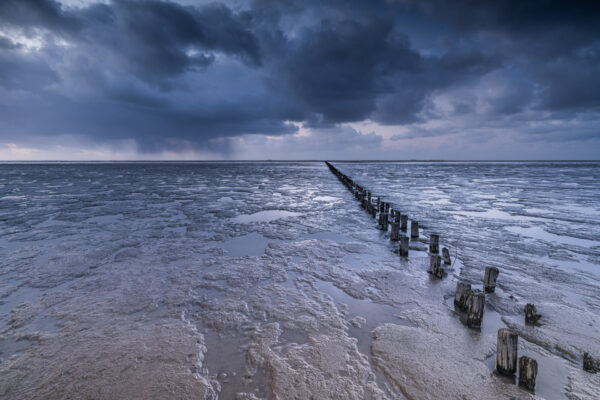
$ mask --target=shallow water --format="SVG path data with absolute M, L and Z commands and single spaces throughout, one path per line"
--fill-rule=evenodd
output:
M 400 398 L 409 391 L 372 358 L 373 330 L 387 322 L 447 337 L 452 346 L 475 362 L 488 364 L 495 356 L 495 331 L 508 325 L 519 332 L 523 354 L 534 354 L 540 365 L 537 394 L 549 399 L 590 398 L 600 391 L 599 382 L 579 372 L 582 351 L 600 354 L 600 163 L 334 163 L 337 167 L 421 223 L 422 237 L 412 242 L 409 259 L 399 259 L 394 246 L 323 163 L 156 163 L 148 164 L 0 164 L 0 398 L 90 397 L 110 398 L 223 398 L 331 397 L 343 391 L 345 398 Z M 452 298 L 456 278 L 480 285 L 485 265 L 501 269 L 496 293 L 488 296 L 482 330 L 467 329 L 453 309 Z M 454 262 L 442 282 L 429 278 L 425 249 L 430 231 L 441 233 L 440 245 L 449 247 Z M 523 325 L 522 306 L 533 301 L 544 316 L 537 328 Z M 511 383 L 498 382 L 497 393 L 526 395 Z

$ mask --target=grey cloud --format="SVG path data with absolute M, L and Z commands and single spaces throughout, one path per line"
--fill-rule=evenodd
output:
M 54 0 L 7 0 L 0 2 L 0 51 L 0 139 L 10 136 L 77 134 L 96 140 L 134 139 L 144 151 L 214 145 L 218 139 L 251 134 L 288 135 L 297 129 L 286 121 L 300 121 L 326 139 L 330 129 L 357 141 L 356 132 L 341 130 L 339 124 L 369 119 L 381 124 L 413 126 L 412 137 L 452 134 L 452 129 L 422 130 L 417 125 L 435 118 L 462 118 L 463 128 L 478 132 L 483 124 L 491 127 L 508 122 L 526 133 L 529 123 L 554 118 L 574 124 L 584 114 L 598 115 L 600 97 L 594 88 L 600 85 L 598 5 L 588 2 L 574 4 L 551 1 L 446 2 L 438 1 L 330 1 L 256 0 L 241 6 L 237 3 L 210 3 L 193 6 L 172 0 L 118 0 L 81 7 L 67 7 Z M 470 92 L 463 97 L 454 96 L 446 116 L 430 104 L 437 95 Z M 42 38 L 42 48 L 31 52 L 19 43 L 19 38 Z M 482 83 L 497 75 L 508 83 L 488 93 Z M 316 140 L 300 142 L 304 146 L 322 145 Z M 219 151 L 228 152 L 230 147 L 220 144 Z M 595 135 L 587 127 L 585 135 Z

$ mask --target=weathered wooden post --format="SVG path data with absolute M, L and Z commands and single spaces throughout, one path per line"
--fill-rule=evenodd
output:
M 585 352 L 583 358 L 583 369 L 588 372 L 592 373 L 596 374 L 594 373 L 600 372 L 600 359 L 594 359 L 589 353 Z
M 519 357 L 519 386 L 520 386 L 532 391 L 535 389 L 536 380 L 538 369 L 537 361 L 531 357 L 525 356 Z
M 385 231 L 386 232 L 388 231 L 389 219 L 389 214 L 386 212 L 385 211 L 382 215 L 381 220 L 381 230 Z
M 402 236 L 400 239 L 399 255 L 402 257 L 408 257 L 409 249 L 409 238 L 406 236 Z
M 368 193 L 368 202 L 370 203 L 372 202 L 372 198 L 370 190 Z
M 479 291 L 470 291 L 468 298 L 467 305 L 467 325 L 470 327 L 481 327 L 482 320 L 484 312 L 485 304 L 485 294 Z
M 441 257 L 438 255 L 431 255 L 430 258 L 430 268 L 428 272 L 434 276 L 438 278 L 442 278 L 443 274 L 443 270 L 441 267 Z
M 524 308 L 525 316 L 525 320 L 526 324 L 535 324 L 541 317 L 541 315 L 537 313 L 537 310 L 534 304 L 527 304 Z
M 403 232 L 407 232 L 408 218 L 408 216 L 406 215 L 401 215 L 401 231 Z
M 390 240 L 395 241 L 401 240 L 400 239 L 400 223 L 396 220 L 395 219 L 391 226 Z
M 513 333 L 510 329 L 504 328 L 498 329 L 497 340 L 497 354 L 495 368 L 498 373 L 505 375 L 514 375 L 517 369 L 518 334 Z
M 468 292 L 471 291 L 471 283 L 457 282 L 455 293 L 455 297 L 454 302 L 455 306 L 464 311 L 467 307 L 467 302 Z
M 442 255 L 444 262 L 445 265 L 449 265 L 451 264 L 451 260 L 449 250 L 445 247 L 443 248 L 442 249 Z
M 487 293 L 492 293 L 495 291 L 496 281 L 499 274 L 499 272 L 498 268 L 494 267 L 486 267 L 484 277 L 484 291 Z
M 434 254 L 438 254 L 439 252 L 439 235 L 437 234 L 431 234 L 429 240 L 429 253 Z
M 419 232 L 418 221 L 411 220 L 411 239 L 418 238 L 419 236 Z

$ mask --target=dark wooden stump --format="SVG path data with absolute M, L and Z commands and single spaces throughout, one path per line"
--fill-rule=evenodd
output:
M 519 386 L 520 386 L 532 391 L 535 389 L 536 380 L 538 369 L 537 361 L 534 359 L 527 356 L 523 356 L 519 358 Z
M 408 218 L 408 216 L 406 215 L 401 215 L 401 231 L 403 232 L 407 232 Z
M 486 267 L 485 271 L 484 280 L 484 291 L 487 293 L 492 293 L 495 291 L 496 281 L 499 274 L 499 270 L 497 268 L 493 267 Z
M 430 258 L 430 268 L 428 272 L 434 276 L 438 278 L 442 278 L 443 274 L 443 270 L 441 267 L 441 257 L 438 255 L 431 255 Z
M 471 290 L 471 283 L 457 282 L 455 293 L 454 303 L 456 307 L 462 310 L 466 310 L 467 306 L 467 301 L 468 295 Z
M 385 203 L 381 202 L 380 201 L 379 208 L 378 224 L 381 230 L 382 227 L 383 225 L 383 216 L 385 212 Z
M 449 250 L 445 247 L 443 248 L 442 249 L 442 254 L 443 260 L 445 265 L 449 265 L 451 264 L 451 260 Z
M 534 304 L 527 304 L 524 308 L 525 316 L 525 320 L 526 324 L 535 324 L 541 317 L 541 315 L 537 313 L 537 310 Z
M 419 236 L 419 230 L 418 221 L 413 221 L 415 220 L 411 221 L 411 239 L 414 238 L 418 238 Z
M 399 222 L 396 221 L 395 220 L 391 226 L 390 240 L 395 241 L 401 240 L 400 239 L 400 226 Z
M 432 254 L 438 254 L 439 252 L 439 235 L 437 234 L 431 234 L 429 240 L 429 252 Z
M 497 344 L 497 355 L 495 368 L 498 373 L 505 375 L 514 375 L 517 369 L 518 334 L 513 333 L 510 329 L 504 328 L 498 329 Z
M 595 373 L 600 372 L 600 359 L 594 359 L 588 352 L 584 353 L 583 362 L 583 369 L 588 372 L 593 373 Z
M 389 221 L 389 214 L 386 212 L 385 211 L 382 215 L 381 220 L 381 230 L 385 231 L 386 232 L 388 231 Z
M 468 296 L 467 307 L 467 326 L 477 328 L 481 327 L 485 306 L 485 294 L 479 291 L 470 291 Z
M 400 239 L 399 255 L 402 257 L 408 257 L 409 251 L 409 238 L 406 236 L 402 236 Z

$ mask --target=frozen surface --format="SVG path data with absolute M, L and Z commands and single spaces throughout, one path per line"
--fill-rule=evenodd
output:
M 519 352 L 537 358 L 540 365 L 536 395 L 547 399 L 599 399 L 600 376 L 581 371 L 582 352 L 600 353 L 600 163 L 334 163 L 337 167 L 418 220 L 423 230 L 422 239 L 412 242 L 409 260 L 401 260 L 386 237 L 323 163 L 159 163 L 155 164 L 102 164 L 0 165 L 0 398 L 150 398 L 231 399 L 339 398 L 364 399 L 439 398 L 441 384 L 450 393 L 469 398 L 528 398 L 532 395 L 491 373 L 497 328 L 509 326 L 520 332 Z M 469 330 L 451 303 L 457 277 L 480 285 L 485 266 L 500 268 L 497 293 L 488 295 L 482 330 Z M 426 237 L 435 230 L 457 260 L 442 281 L 431 280 L 427 272 Z M 532 301 L 543 315 L 539 327 L 524 326 L 522 307 Z

